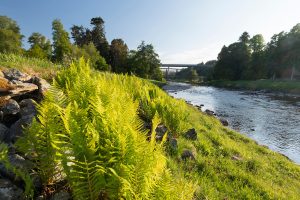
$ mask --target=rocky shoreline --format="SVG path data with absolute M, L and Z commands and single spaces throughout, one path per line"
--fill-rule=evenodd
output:
M 36 105 L 38 103 L 42 100 L 44 94 L 51 85 L 45 80 L 39 77 L 30 75 L 23 73 L 16 69 L 7 69 L 0 72 L 0 142 L 5 144 L 9 147 L 8 158 L 11 164 L 15 167 L 28 170 L 32 170 L 33 163 L 26 159 L 25 155 L 20 155 L 14 147 L 14 144 L 18 138 L 23 135 L 23 129 L 30 124 L 37 114 Z M 6 169 L 5 164 L 0 162 L 0 199 L 12 200 L 13 199 L 24 199 L 23 190 L 24 185 L 19 177 L 17 177 L 14 172 Z M 35 177 L 33 172 L 32 175 L 34 187 L 40 189 L 42 186 L 39 177 Z

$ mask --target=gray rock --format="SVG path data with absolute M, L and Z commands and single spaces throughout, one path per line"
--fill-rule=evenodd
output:
M 219 119 L 220 121 L 223 125 L 224 126 L 228 126 L 229 124 L 229 123 L 226 119 L 222 118 Z
M 207 115 L 212 116 L 214 115 L 214 111 L 212 111 L 208 109 L 206 109 L 205 112 Z
M 197 133 L 195 129 L 193 128 L 191 129 L 189 129 L 184 135 L 184 137 L 190 140 L 197 140 Z
M 19 70 L 15 69 L 11 68 L 13 69 L 10 69 L 3 71 L 4 77 L 9 80 L 27 81 L 31 79 L 31 75 L 30 77 L 28 74 L 20 72 Z
M 14 100 L 13 99 L 9 99 L 6 103 L 1 109 L 2 113 L 3 111 L 4 118 L 7 115 L 14 115 L 18 113 L 19 113 L 20 109 L 20 107 L 18 103 Z
M 34 76 L 32 79 L 32 83 L 33 83 L 38 86 L 39 93 L 42 95 L 44 95 L 44 94 L 51 86 L 47 81 L 41 78 Z
M 190 150 L 184 150 L 181 155 L 182 160 L 184 160 L 188 159 L 195 160 L 195 157 L 192 151 Z
M 3 200 L 20 200 L 25 199 L 23 195 L 23 191 L 19 188 L 14 185 L 11 181 L 1 178 L 0 179 L 0 199 Z
M 15 88 L 14 89 L 9 91 L 11 96 L 18 96 L 23 95 L 27 93 L 33 92 L 37 90 L 38 90 L 38 86 L 34 84 L 30 83 L 25 83 L 18 81 L 17 83 L 15 80 L 15 86 L 14 84 Z
M 23 129 L 29 125 L 32 121 L 35 116 L 33 115 L 28 115 L 24 116 L 14 123 L 10 128 L 9 133 L 5 139 L 5 140 L 8 144 L 10 142 L 14 143 L 17 139 L 18 138 L 23 135 Z
M 156 132 L 156 140 L 157 140 L 161 141 L 163 137 L 166 133 L 168 129 L 165 125 L 161 124 L 160 125 L 159 124 L 155 130 Z
M 172 137 L 169 141 L 170 146 L 173 151 L 177 151 L 178 149 L 178 143 L 177 139 L 173 138 Z
M 51 200 L 69 200 L 71 199 L 71 195 L 66 191 L 62 190 L 58 192 L 53 195 L 54 196 L 49 199 Z
M 24 116 L 31 115 L 35 115 L 37 114 L 36 107 L 35 108 L 36 102 L 34 100 L 30 99 L 25 99 L 23 100 L 19 103 L 20 107 L 20 113 L 22 117 Z
M 5 138 L 9 131 L 9 130 L 5 125 L 0 123 L 0 142 L 2 142 Z

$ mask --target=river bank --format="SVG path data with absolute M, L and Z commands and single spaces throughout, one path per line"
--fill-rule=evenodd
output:
M 272 92 L 276 92 L 293 94 L 300 95 L 300 81 L 287 81 L 259 80 L 252 81 L 244 80 L 234 81 L 220 80 L 216 80 L 214 81 L 210 81 L 206 83 L 205 84 L 205 85 L 218 87 L 223 88 L 239 89 L 246 90 L 259 91 Z
M 268 146 L 270 148 L 287 156 L 297 163 L 300 163 L 300 149 L 299 145 L 300 140 L 300 136 L 297 130 L 300 130 L 300 116 L 299 118 L 300 99 L 298 95 L 285 94 L 276 92 L 253 91 L 218 88 L 210 86 L 202 86 L 171 82 L 166 86 L 164 88 L 170 95 L 176 98 L 183 99 L 196 106 L 201 106 L 201 110 L 204 111 L 207 109 L 212 111 L 220 118 L 226 119 L 229 123 L 229 127 L 257 141 L 259 144 Z

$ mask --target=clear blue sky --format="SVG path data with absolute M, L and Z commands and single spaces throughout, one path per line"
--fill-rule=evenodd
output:
M 51 23 L 53 19 L 60 18 L 68 32 L 73 24 L 78 25 L 89 26 L 89 22 L 92 17 L 101 16 L 105 22 L 106 35 L 109 41 L 115 38 L 121 38 L 126 42 L 130 49 L 135 49 L 142 40 L 153 44 L 163 63 L 198 63 L 212 59 L 216 59 L 221 47 L 236 41 L 243 31 L 247 31 L 252 35 L 259 33 L 263 34 L 267 42 L 273 34 L 282 31 L 288 31 L 295 25 L 300 22 L 300 0 L 294 0 L 184 0 L 75 0 L 1 0 L 0 7 L 0 15 L 6 15 L 17 21 L 20 26 L 23 35 L 27 37 L 33 32 L 39 32 L 51 39 Z M 26 37 L 23 42 L 26 43 L 27 39 Z M 28 47 L 28 43 L 23 46 Z

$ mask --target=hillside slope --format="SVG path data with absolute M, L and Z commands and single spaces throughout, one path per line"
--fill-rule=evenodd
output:
M 130 76 L 118 75 L 94 71 L 81 59 L 79 62 L 61 70 L 56 77 L 52 88 L 48 93 L 42 104 L 38 106 L 39 115 L 21 139 L 15 144 L 20 152 L 36 164 L 34 168 L 43 182 L 44 189 L 65 181 L 68 189 L 75 199 L 239 199 L 300 199 L 300 167 L 279 154 L 259 145 L 254 141 L 240 134 L 221 125 L 218 120 L 199 111 L 182 100 L 174 99 L 149 81 Z M 61 180 L 56 180 L 59 173 Z M 63 189 L 56 186 L 57 190 Z

